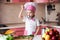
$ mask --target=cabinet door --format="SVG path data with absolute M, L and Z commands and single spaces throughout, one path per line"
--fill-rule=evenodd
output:
M 50 1 L 48 0 L 34 0 L 34 2 L 41 3 L 48 3 Z
M 59 2 L 59 0 L 49 0 L 49 2 Z
M 3 3 L 11 3 L 13 1 L 11 0 L 3 0 Z
M 25 2 L 30 2 L 30 0 L 12 0 L 13 3 Z
M 30 0 L 19 0 L 19 2 L 30 2 Z
M 12 3 L 18 3 L 20 1 L 18 0 L 12 0 Z

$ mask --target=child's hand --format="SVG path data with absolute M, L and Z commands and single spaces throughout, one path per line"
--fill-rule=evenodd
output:
M 24 8 L 24 5 L 21 5 L 21 10 L 25 9 Z
M 33 34 L 36 35 L 37 35 L 37 33 Z
M 22 18 L 23 17 L 22 13 L 24 8 L 24 5 L 21 5 L 21 8 L 18 18 Z
M 37 36 L 37 34 L 34 34 L 34 36 Z

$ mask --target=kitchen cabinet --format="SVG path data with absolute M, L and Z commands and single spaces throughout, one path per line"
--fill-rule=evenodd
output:
M 48 3 L 50 1 L 48 0 L 34 0 L 34 2 L 39 3 Z
M 34 0 L 34 2 L 39 3 L 50 3 L 59 2 L 59 0 Z
M 2 2 L 7 3 L 16 3 L 27 2 L 31 2 L 33 0 L 5 0 Z
M 30 2 L 30 0 L 12 0 L 13 3 L 18 2 Z
M 55 3 L 54 2 L 56 3 L 60 1 L 58 0 L 49 0 L 50 4 L 51 2 Z

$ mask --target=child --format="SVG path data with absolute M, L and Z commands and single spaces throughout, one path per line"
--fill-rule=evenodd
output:
M 19 16 L 21 18 L 23 18 L 23 20 L 25 23 L 25 30 L 24 35 L 32 36 L 37 35 L 37 32 L 38 34 L 40 23 L 39 25 L 39 20 L 35 18 L 35 15 L 36 7 L 34 6 L 35 4 L 30 2 L 28 3 L 24 4 L 29 6 L 25 7 L 26 13 L 27 11 L 27 16 L 25 17 L 24 18 L 22 14 L 23 10 L 23 5 L 21 5 L 21 10 Z M 34 37 L 30 37 L 29 40 L 32 40 L 33 38 Z M 29 4 L 31 3 L 31 5 Z M 37 26 L 37 30 L 36 28 Z

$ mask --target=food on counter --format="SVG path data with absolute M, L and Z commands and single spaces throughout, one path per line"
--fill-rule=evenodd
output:
M 46 35 L 49 35 L 49 32 L 46 32 Z
M 14 40 L 13 36 L 9 34 L 9 35 L 0 34 L 0 40 Z
M 7 36 L 2 34 L 0 34 L 0 40 L 7 40 Z
M 13 36 L 9 34 L 10 35 L 5 35 L 8 37 L 7 40 L 14 40 Z
M 45 32 L 49 32 L 51 30 L 48 28 L 46 28 Z
M 4 33 L 6 34 L 10 34 L 14 32 L 13 30 L 8 30 Z
M 52 40 L 56 40 L 56 37 L 54 36 L 50 39 Z
M 42 36 L 44 39 L 46 37 L 46 33 L 45 32 Z
M 56 28 L 49 28 L 51 29 L 47 28 L 45 32 L 42 36 L 42 39 L 45 40 L 59 40 L 59 33 Z
M 53 36 L 54 33 L 52 28 L 49 32 L 49 35 L 52 36 Z
M 50 40 L 50 35 L 46 35 L 45 40 Z

